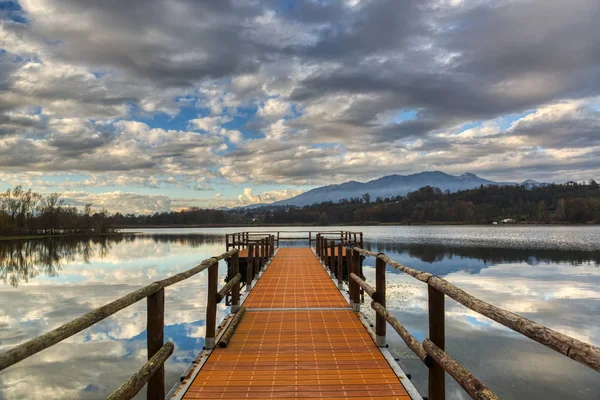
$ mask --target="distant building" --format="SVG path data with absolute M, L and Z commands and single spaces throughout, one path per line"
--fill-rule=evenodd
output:
M 513 219 L 507 218 L 508 219 L 504 219 L 499 222 L 502 224 L 511 224 L 517 222 Z
M 498 222 L 495 221 L 491 223 L 494 225 L 498 225 Z

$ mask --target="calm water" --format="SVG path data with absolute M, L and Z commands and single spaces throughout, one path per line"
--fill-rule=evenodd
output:
M 382 251 L 406 265 L 442 276 L 476 296 L 579 339 L 600 346 L 600 227 L 491 227 L 345 227 L 365 232 L 365 245 L 375 251 Z M 43 333 L 146 284 L 185 270 L 206 258 L 224 251 L 224 234 L 236 229 L 160 229 L 112 238 L 35 240 L 0 242 L 0 351 Z M 53 398 L 103 398 L 135 372 L 146 360 L 145 304 L 143 300 L 91 328 L 0 373 L 0 399 L 39 398 L 50 392 Z M 452 301 L 447 299 L 447 351 L 491 387 L 503 399 L 596 399 L 600 390 L 600 374 L 516 334 Z M 206 277 L 205 273 L 166 289 L 166 338 L 175 342 L 176 350 L 166 365 L 168 386 L 172 386 L 203 346 L 206 293 Z M 427 336 L 427 299 L 425 285 L 391 268 L 388 274 L 388 307 L 419 340 Z M 396 335 L 390 335 L 391 350 L 400 360 L 422 394 L 426 394 L 426 370 Z M 449 398 L 467 398 L 448 376 Z M 369 281 L 374 277 L 374 259 L 366 259 L 364 271 Z M 218 319 L 227 314 L 228 308 L 221 305 Z M 221 280 L 226 275 L 223 263 L 220 267 Z

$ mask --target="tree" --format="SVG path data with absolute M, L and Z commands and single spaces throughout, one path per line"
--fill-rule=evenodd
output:
M 365 193 L 362 195 L 362 199 L 363 199 L 365 203 L 369 204 L 371 199 L 371 195 L 369 193 Z

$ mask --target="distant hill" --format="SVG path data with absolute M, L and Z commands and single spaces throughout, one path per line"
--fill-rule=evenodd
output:
M 364 183 L 352 181 L 336 185 L 329 185 L 310 190 L 292 198 L 276 202 L 271 205 L 290 205 L 301 206 L 330 201 L 336 202 L 343 199 L 358 197 L 365 193 L 369 193 L 373 201 L 378 197 L 384 198 L 407 194 L 425 186 L 437 187 L 445 191 L 455 192 L 459 190 L 473 189 L 483 185 L 517 185 L 517 183 L 505 182 L 496 182 L 479 177 L 471 173 L 466 173 L 459 176 L 454 176 L 438 171 L 433 171 L 407 175 L 390 175 Z M 529 186 L 544 185 L 534 181 L 526 181 Z

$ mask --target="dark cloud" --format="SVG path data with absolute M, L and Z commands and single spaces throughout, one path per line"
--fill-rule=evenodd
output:
M 180 0 L 93 1 L 89 0 L 32 0 L 22 3 L 22 21 L 2 23 L 0 35 L 4 50 L 0 55 L 0 148 L 2 166 L 12 171 L 86 171 L 92 175 L 127 170 L 140 184 L 155 185 L 154 175 L 191 187 L 209 187 L 215 183 L 197 180 L 219 176 L 236 183 L 249 181 L 290 185 L 328 183 L 333 180 L 366 179 L 385 174 L 444 168 L 448 172 L 487 172 L 504 181 L 517 166 L 533 178 L 553 175 L 559 180 L 575 173 L 593 174 L 600 171 L 590 160 L 599 146 L 597 105 L 600 89 L 600 31 L 596 28 L 600 7 L 596 0 L 561 1 L 517 0 L 511 2 L 426 0 L 339 0 L 298 2 L 223 0 L 204 1 Z M 165 113 L 175 118 L 184 106 L 198 107 L 198 116 L 189 117 L 188 128 L 202 130 L 203 134 L 140 126 L 133 120 Z M 212 120 L 202 120 L 206 112 Z

